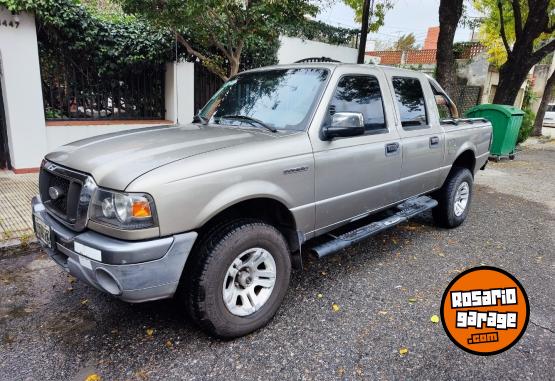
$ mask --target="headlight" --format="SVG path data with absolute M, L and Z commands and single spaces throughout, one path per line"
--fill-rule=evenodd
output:
M 95 192 L 91 205 L 90 218 L 95 221 L 113 226 L 120 229 L 142 229 L 156 226 L 156 220 L 154 203 L 151 197 L 147 194 L 131 193 L 123 193 L 111 191 L 103 189 L 99 189 Z

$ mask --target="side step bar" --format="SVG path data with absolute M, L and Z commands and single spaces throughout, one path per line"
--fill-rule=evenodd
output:
M 389 228 L 397 225 L 427 210 L 434 208 L 439 202 L 427 196 L 421 196 L 416 198 L 410 199 L 397 206 L 399 211 L 393 215 L 382 220 L 374 222 L 338 236 L 332 240 L 318 245 L 310 249 L 320 258 L 321 258 L 346 248 L 365 239 Z

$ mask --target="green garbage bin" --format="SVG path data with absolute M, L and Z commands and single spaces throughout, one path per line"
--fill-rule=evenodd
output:
M 493 129 L 493 138 L 491 146 L 490 153 L 493 157 L 498 158 L 508 156 L 513 159 L 517 141 L 524 114 L 522 110 L 512 106 L 496 104 L 481 104 L 469 109 L 464 116 L 471 118 L 476 118 L 480 117 L 488 120 L 492 123 Z

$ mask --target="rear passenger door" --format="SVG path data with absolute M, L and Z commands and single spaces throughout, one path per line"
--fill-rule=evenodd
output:
M 388 75 L 396 109 L 398 128 L 401 139 L 402 153 L 402 163 L 400 183 L 400 194 L 402 199 L 427 192 L 441 186 L 440 168 L 443 162 L 445 141 L 443 130 L 435 113 L 435 99 L 426 77 L 418 73 L 398 74 L 394 72 Z
M 399 135 L 395 128 L 391 102 L 384 102 L 384 98 L 389 96 L 388 84 L 382 71 L 362 67 L 341 75 L 336 75 L 330 84 L 319 109 L 319 119 L 315 120 L 316 128 L 312 128 L 310 135 L 314 151 L 315 171 L 316 231 L 321 233 L 360 217 L 371 211 L 395 202 L 399 199 L 398 185 L 401 167 L 401 157 Z M 364 135 L 359 136 L 335 138 L 331 140 L 324 140 L 321 134 L 322 128 L 330 124 L 332 115 L 337 112 L 351 112 L 362 113 L 366 131 Z

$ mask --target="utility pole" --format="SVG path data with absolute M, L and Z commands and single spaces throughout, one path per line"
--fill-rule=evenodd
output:
M 357 64 L 363 64 L 364 60 L 366 45 L 368 31 L 370 12 L 371 4 L 373 10 L 374 0 L 364 0 L 363 9 L 361 29 L 361 33 L 358 53 Z

